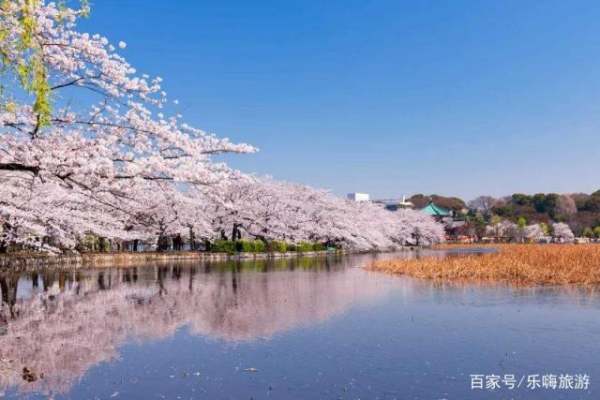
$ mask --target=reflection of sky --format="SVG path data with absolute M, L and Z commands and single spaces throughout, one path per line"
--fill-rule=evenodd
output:
M 60 330 L 39 332 L 40 347 L 24 351 L 24 356 L 45 357 L 39 367 L 63 379 L 64 387 L 56 386 L 50 389 L 64 391 L 68 398 L 162 398 L 273 398 L 296 399 L 319 398 L 475 398 L 469 387 L 469 373 L 589 373 L 593 378 L 600 375 L 596 360 L 600 344 L 600 321 L 594 317 L 600 303 L 598 296 L 582 290 L 549 288 L 509 288 L 505 286 L 443 285 L 367 272 L 352 266 L 362 262 L 349 260 L 342 271 L 333 265 L 328 269 L 262 272 L 255 270 L 239 272 L 235 296 L 232 271 L 214 269 L 208 274 L 199 271 L 193 278 L 194 294 L 189 296 L 187 271 L 183 268 L 180 280 L 165 278 L 163 300 L 157 297 L 157 286 L 144 290 L 145 282 L 153 276 L 148 269 L 133 286 L 117 282 L 118 271 L 113 269 L 112 289 L 98 292 L 93 284 L 86 288 L 88 295 L 58 308 L 62 316 L 46 316 L 42 326 L 51 327 L 54 320 L 66 325 L 70 314 L 64 310 L 100 310 L 80 319 L 84 330 L 79 342 L 66 335 L 64 346 L 53 348 L 64 334 L 75 331 L 76 321 Z M 596 398 L 591 395 L 574 392 L 562 397 L 561 393 L 549 398 Z M 19 342 L 13 338 L 0 337 L 0 350 Z M 506 392 L 476 398 L 507 399 Z M 518 391 L 513 398 L 540 398 Z M 71 360 L 63 356 L 70 350 L 77 349 Z M 19 389 L 26 391 L 37 386 L 21 385 Z M 49 376 L 45 385 L 54 383 Z M 21 316 L 33 319 L 35 314 Z

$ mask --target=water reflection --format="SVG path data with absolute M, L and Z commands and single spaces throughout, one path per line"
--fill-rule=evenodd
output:
M 118 269 L 39 270 L 20 273 L 0 272 L 0 398 L 4 389 L 8 398 L 113 398 L 116 392 L 120 398 L 264 398 L 273 391 L 272 398 L 296 399 L 317 398 L 475 398 L 467 383 L 470 373 L 525 373 L 586 372 L 596 380 L 600 373 L 597 358 L 600 336 L 600 298 L 593 288 L 517 287 L 500 284 L 463 284 L 426 281 L 370 272 L 360 268 L 376 256 L 339 257 L 234 263 L 153 265 Z M 485 399 L 531 399 L 530 391 L 485 393 Z M 597 398 L 591 393 L 574 392 L 551 398 Z M 415 257 L 428 254 L 414 252 L 402 255 Z M 243 372 L 253 366 L 259 373 Z
M 376 274 L 372 279 L 364 279 L 366 272 L 351 267 L 357 263 L 357 259 L 317 258 L 196 265 L 174 265 L 119 269 L 42 270 L 20 274 L 0 273 L 2 304 L 0 311 L 0 386 L 29 392 L 64 393 L 93 365 L 120 357 L 118 347 L 128 341 L 143 341 L 168 337 L 185 325 L 193 335 L 201 335 L 232 342 L 258 340 L 304 325 L 317 323 L 342 312 L 358 301 L 364 303 L 385 295 L 390 286 L 380 284 L 385 277 Z

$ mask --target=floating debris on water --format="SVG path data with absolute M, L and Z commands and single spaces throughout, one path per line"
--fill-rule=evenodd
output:
M 36 374 L 33 371 L 26 367 L 24 367 L 22 373 L 22 378 L 27 382 L 33 382 L 37 380 L 38 379 Z

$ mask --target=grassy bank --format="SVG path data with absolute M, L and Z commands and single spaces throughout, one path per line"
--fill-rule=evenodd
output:
M 547 245 L 529 244 L 500 244 L 495 246 L 499 251 L 495 253 L 474 255 L 464 255 L 444 258 L 428 257 L 417 259 L 403 259 L 380 261 L 371 264 L 370 269 L 389 273 L 410 275 L 417 278 L 454 281 L 493 282 L 507 282 L 523 285 L 543 284 L 554 285 L 574 284 L 593 285 L 600 284 L 600 246 L 595 244 L 587 245 L 567 245 L 551 244 Z
M 0 268 L 15 268 L 52 266 L 73 267 L 85 266 L 104 267 L 115 267 L 134 266 L 158 263 L 168 263 L 189 261 L 193 262 L 264 259 L 270 259 L 304 257 L 310 257 L 331 254 L 341 254 L 346 252 L 342 250 L 330 251 L 299 251 L 282 253 L 278 252 L 247 253 L 241 252 L 237 253 L 225 252 L 192 252 L 188 251 L 154 252 L 141 252 L 137 253 L 127 252 L 89 253 L 62 255 L 51 255 L 36 253 L 13 253 L 0 256 Z

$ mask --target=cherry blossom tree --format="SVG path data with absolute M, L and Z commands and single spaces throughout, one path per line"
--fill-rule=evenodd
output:
M 499 202 L 495 198 L 486 195 L 482 195 L 470 201 L 469 201 L 468 205 L 469 209 L 479 212 L 486 216 L 491 214 L 493 207 Z
M 486 235 L 493 236 L 497 238 L 503 238 L 512 239 L 518 236 L 518 232 L 519 230 L 517 224 L 507 220 L 500 220 L 486 227 Z
M 215 154 L 254 152 L 253 146 L 232 143 L 186 124 L 161 87 L 162 78 L 138 73 L 102 35 L 78 32 L 77 20 L 87 12 L 87 5 L 77 10 L 41 0 L 2 1 L 0 8 L 0 50 L 4 86 L 0 98 L 0 252 L 13 244 L 49 251 L 73 250 L 84 235 L 91 234 L 117 240 L 156 240 L 158 248 L 167 247 L 166 241 L 187 235 L 191 243 L 196 236 L 209 239 L 219 235 L 237 240 L 242 234 L 266 241 L 273 240 L 327 242 L 358 249 L 383 249 L 406 244 L 429 244 L 443 239 L 443 229 L 430 218 L 413 211 L 388 212 L 377 205 L 352 203 L 324 191 L 301 185 L 244 176 L 213 160 Z M 120 42 L 118 48 L 123 51 L 127 44 Z
M 173 108 L 161 86 L 162 78 L 140 74 L 121 56 L 105 37 L 76 31 L 76 21 L 86 10 L 76 10 L 39 0 L 17 0 L 2 2 L 0 9 L 0 53 L 2 57 L 4 87 L 0 94 L 0 216 L 3 227 L 3 241 L 24 240 L 31 244 L 42 243 L 38 238 L 45 236 L 61 222 L 56 234 L 60 247 L 72 247 L 76 235 L 83 230 L 125 238 L 128 234 L 122 222 L 136 211 L 129 206 L 153 191 L 152 186 L 174 185 L 211 186 L 228 179 L 232 173 L 226 165 L 210 160 L 213 154 L 252 152 L 254 148 L 244 144 L 239 145 L 206 133 L 183 122 L 179 114 L 167 116 L 167 110 Z M 180 190 L 170 194 L 184 193 Z
M 543 228 L 540 224 L 531 224 L 533 225 L 529 225 L 524 228 L 524 234 L 525 238 L 531 241 L 537 242 L 543 239 L 546 235 Z
M 553 238 L 561 242 L 571 242 L 576 238 L 568 225 L 564 223 L 552 223 Z
M 428 245 L 443 240 L 443 227 L 428 216 L 420 212 L 409 210 L 402 210 L 391 212 L 378 205 L 368 202 L 353 202 L 336 196 L 326 191 L 287 182 L 279 182 L 269 178 L 248 177 L 247 179 L 234 182 L 229 186 L 221 200 L 212 204 L 205 213 L 212 216 L 214 231 L 223 238 L 236 239 L 245 236 L 262 240 L 283 240 L 291 242 L 309 241 L 335 244 L 349 248 L 367 250 L 377 249 L 381 250 L 408 244 Z

